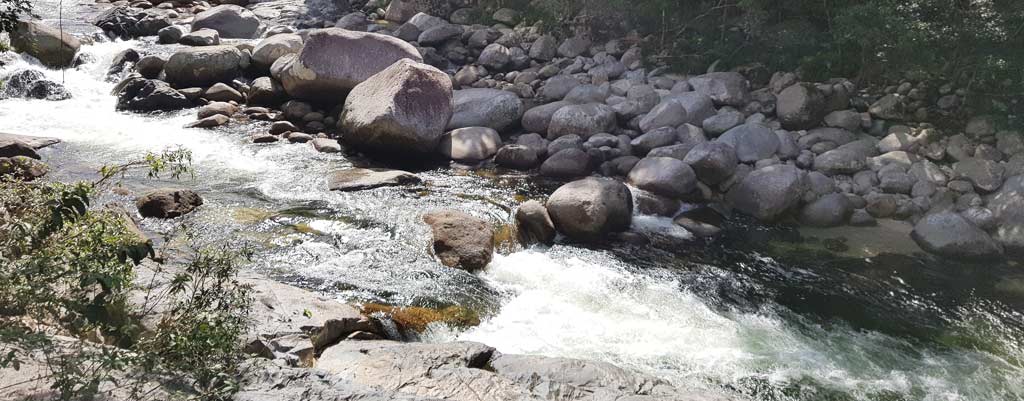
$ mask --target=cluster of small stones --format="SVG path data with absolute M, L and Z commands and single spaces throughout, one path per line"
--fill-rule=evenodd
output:
M 954 257 L 991 257 L 1020 249 L 1020 236 L 997 234 L 1001 227 L 1021 225 L 1017 214 L 993 210 L 988 206 L 1009 178 L 1024 174 L 1024 145 L 1018 132 L 998 131 L 991 117 L 970 118 L 962 132 L 943 132 L 924 121 L 932 117 L 958 115 L 967 91 L 944 84 L 933 90 L 928 82 L 903 82 L 880 91 L 858 90 L 850 80 L 835 79 L 822 83 L 802 82 L 796 74 L 779 72 L 764 80 L 764 71 L 752 68 L 690 76 L 670 74 L 663 68 L 646 69 L 636 36 L 597 42 L 582 36 L 560 39 L 519 24 L 518 12 L 503 8 L 492 13 L 492 25 L 470 24 L 476 9 L 453 7 L 447 19 L 416 12 L 416 1 L 399 1 L 386 10 L 374 2 L 337 20 L 332 26 L 393 36 L 414 45 L 424 62 L 450 73 L 456 110 L 439 154 L 465 164 L 493 163 L 506 168 L 538 171 L 540 175 L 568 181 L 597 174 L 630 183 L 639 212 L 675 217 L 683 202 L 722 204 L 767 222 L 792 218 L 811 226 L 870 225 L 882 217 L 919 223 L 914 237 L 926 250 Z M 276 60 L 301 50 L 301 43 L 288 43 L 280 34 L 304 41 L 306 30 L 293 35 L 290 26 L 259 26 L 265 38 L 254 46 L 249 43 L 234 45 L 242 55 L 234 75 L 209 87 L 183 88 L 159 87 L 146 93 L 182 94 L 192 104 L 204 104 L 193 127 L 213 127 L 228 123 L 231 118 L 273 121 L 268 132 L 254 135 L 253 142 L 311 142 L 322 151 L 341 151 L 341 145 L 329 138 L 344 137 L 337 127 L 342 111 L 340 102 L 326 104 L 290 98 L 272 73 Z M 954 223 L 984 251 L 966 251 L 964 243 L 945 243 L 928 235 L 935 220 L 922 217 L 949 211 Z M 156 66 L 168 62 L 156 56 L 139 57 L 134 69 L 146 79 L 159 80 L 167 74 Z M 191 29 L 170 25 L 160 29 L 160 40 L 179 42 L 183 36 L 163 38 L 170 29 L 216 39 L 194 23 Z M 473 150 L 465 158 L 451 152 L 453 148 Z M 514 93 L 512 105 L 495 93 Z M 246 9 L 230 10 L 247 20 Z M 198 3 L 187 11 L 200 11 L 206 5 Z M 213 44 L 191 39 L 188 45 Z

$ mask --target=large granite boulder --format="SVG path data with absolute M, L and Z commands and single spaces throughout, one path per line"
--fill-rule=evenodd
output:
M 240 51 L 237 47 L 228 45 L 184 48 L 171 55 L 164 65 L 164 69 L 168 82 L 179 87 L 197 87 L 208 86 L 217 82 L 229 82 L 240 75 L 242 70 L 248 66 L 249 58 Z
M 788 165 L 772 165 L 754 171 L 749 174 L 737 185 L 730 190 L 727 195 L 727 200 L 733 207 L 742 212 L 755 217 L 763 221 L 774 221 L 798 204 L 802 198 L 807 186 L 806 172 L 794 166 Z
M 237 5 L 227 4 L 223 4 L 211 8 L 195 15 L 191 27 L 193 32 L 203 29 L 211 29 L 217 31 L 222 38 L 228 38 L 251 39 L 256 37 L 259 31 L 260 25 L 259 19 L 250 11 Z
M 984 231 L 971 223 L 958 213 L 951 211 L 943 211 L 924 216 L 914 227 L 911 236 L 921 248 L 931 253 L 946 257 L 968 259 L 990 259 L 1002 256 L 1003 248 Z
M 281 57 L 271 70 L 290 96 L 313 100 L 338 101 L 357 85 L 392 65 L 400 59 L 409 59 L 420 63 L 424 60 L 415 47 L 399 39 L 390 36 L 373 33 L 350 31 L 339 28 L 327 28 L 310 31 L 301 51 L 297 55 Z
M 550 196 L 546 204 L 547 210 L 558 231 L 573 239 L 588 240 L 599 239 L 608 234 L 627 230 L 631 226 L 633 208 L 631 195 L 628 187 L 614 179 L 589 177 L 563 185 Z
M 435 150 L 453 111 L 451 82 L 447 75 L 431 66 L 408 59 L 400 59 L 389 67 L 356 86 L 346 100 L 340 123 L 345 141 L 356 146 L 383 152 L 408 152 L 416 154 L 426 154 Z
M 435 254 L 444 265 L 471 271 L 482 269 L 490 262 L 493 255 L 494 233 L 491 224 L 484 220 L 465 213 L 454 211 L 440 211 L 428 213 L 423 216 L 424 222 L 431 227 L 433 235 L 433 249 Z
M 522 118 L 524 110 L 524 106 L 522 100 L 512 92 L 494 89 L 481 89 L 475 88 L 454 91 L 454 112 L 447 126 L 447 130 L 469 127 L 487 127 L 502 132 L 510 128 Z
M 60 68 L 72 66 L 76 55 L 80 47 L 80 42 L 74 37 L 55 28 L 39 22 L 29 21 L 18 21 L 16 28 L 10 35 L 10 43 L 13 48 L 39 59 L 42 64 L 52 68 Z
M 777 96 L 776 113 L 784 128 L 791 130 L 800 130 L 813 128 L 820 123 L 826 112 L 825 95 L 811 83 L 800 83 L 786 88 Z

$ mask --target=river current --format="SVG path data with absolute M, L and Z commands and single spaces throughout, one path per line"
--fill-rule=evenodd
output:
M 114 54 L 129 47 L 167 53 L 173 48 L 133 41 L 83 45 L 88 62 L 62 76 L 73 98 L 58 102 L 16 99 L 0 100 L 0 132 L 57 137 L 64 142 L 40 152 L 53 169 L 48 180 L 90 179 L 101 166 L 121 163 L 170 148 L 181 147 L 192 152 L 196 177 L 179 180 L 130 177 L 101 201 L 130 204 L 134 193 L 161 186 L 189 186 L 203 194 L 206 204 L 195 213 L 179 222 L 144 221 L 143 228 L 155 236 L 178 242 L 184 230 L 192 232 L 202 241 L 254 245 L 258 252 L 249 269 L 347 301 L 438 307 L 457 305 L 480 312 L 482 324 L 465 330 L 434 326 L 424 336 L 424 341 L 473 340 L 493 345 L 501 351 L 601 360 L 664 378 L 681 387 L 709 389 L 741 400 L 1024 400 L 1024 275 L 1019 264 L 958 264 L 926 256 L 905 240 L 905 227 L 882 226 L 865 235 L 855 230 L 800 231 L 792 227 L 758 225 L 738 217 L 728 223 L 726 236 L 710 243 L 688 240 L 689 234 L 664 219 L 641 217 L 633 225 L 655 239 L 650 245 L 606 244 L 587 247 L 567 244 L 523 249 L 506 241 L 485 271 L 475 274 L 443 267 L 429 255 L 429 231 L 419 218 L 426 211 L 449 207 L 485 217 L 506 228 L 516 207 L 523 199 L 543 197 L 554 185 L 517 172 L 431 167 L 417 171 L 426 183 L 412 188 L 387 188 L 355 193 L 328 192 L 328 173 L 363 161 L 315 152 L 308 144 L 252 145 L 249 135 L 268 129 L 264 122 L 233 123 L 214 130 L 181 128 L 194 119 L 195 109 L 157 116 L 116 112 L 106 71 Z M 25 60 L 0 68 L 0 76 L 22 68 L 40 69 L 59 83 L 62 74 Z M 886 247 L 863 239 L 888 236 L 904 239 Z

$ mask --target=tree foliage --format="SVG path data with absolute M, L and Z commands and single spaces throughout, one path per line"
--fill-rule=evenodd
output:
M 490 6 L 521 7 L 532 21 L 541 21 L 544 26 L 555 29 L 586 24 L 583 28 L 597 35 L 610 31 L 609 27 L 635 29 L 645 37 L 648 56 L 687 72 L 701 72 L 717 62 L 720 69 L 761 62 L 771 70 L 800 70 L 807 79 L 824 79 L 841 76 L 867 82 L 902 79 L 908 75 L 952 81 L 962 85 L 997 92 L 1016 91 L 1024 77 L 1024 9 L 1018 0 L 592 0 L 573 1 L 557 0 L 518 1 L 514 0 L 484 0 Z M 580 22 L 580 14 L 593 16 Z

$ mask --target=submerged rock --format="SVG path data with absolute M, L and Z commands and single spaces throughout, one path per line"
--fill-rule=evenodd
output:
M 382 187 L 412 185 L 420 183 L 422 180 L 414 174 L 399 170 L 353 168 L 333 173 L 329 179 L 328 186 L 330 190 L 346 192 L 367 190 Z
M 491 223 L 468 214 L 456 211 L 440 211 L 428 213 L 423 216 L 424 222 L 431 227 L 433 235 L 433 249 L 435 254 L 444 265 L 470 271 L 474 271 L 484 268 L 490 262 L 493 255 L 494 233 Z
M 630 191 L 624 184 L 612 179 L 591 177 L 568 183 L 557 189 L 548 199 L 546 207 L 557 230 L 571 238 L 582 240 L 598 240 L 611 233 L 626 231 L 631 226 L 633 205 Z

